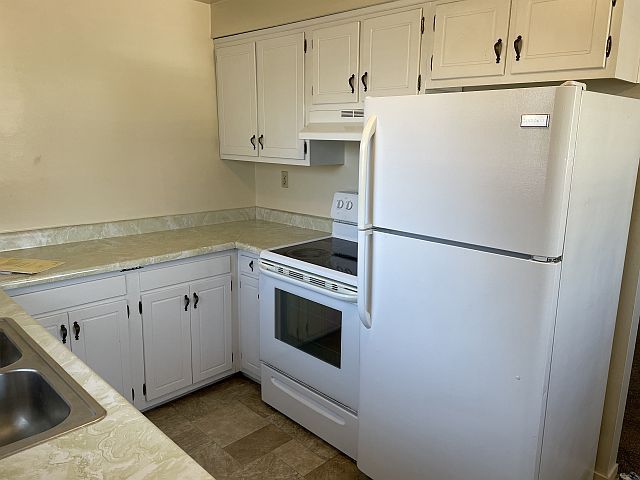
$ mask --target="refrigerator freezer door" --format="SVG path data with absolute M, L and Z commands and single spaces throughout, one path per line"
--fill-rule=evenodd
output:
M 377 480 L 421 480 L 426 478 L 456 480 L 534 480 L 538 467 L 546 389 L 561 265 L 543 263 L 374 231 L 370 240 L 373 260 L 371 267 L 371 329 L 360 328 L 361 356 L 358 465 L 363 472 Z
M 521 89 L 451 93 L 403 97 L 367 98 L 365 108 L 367 118 L 377 117 L 377 126 L 371 147 L 371 166 L 365 178 L 370 183 L 371 198 L 360 198 L 361 205 L 369 210 L 360 217 L 369 219 L 374 227 L 409 233 L 525 254 L 554 258 L 562 255 L 578 112 L 582 93 L 580 87 L 565 86 Z M 531 118 L 545 118 L 549 115 L 550 123 L 539 121 L 531 126 Z M 367 195 L 369 191 L 361 186 L 362 195 Z

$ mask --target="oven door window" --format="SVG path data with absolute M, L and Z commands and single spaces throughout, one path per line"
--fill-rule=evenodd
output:
M 342 320 L 342 312 L 304 298 L 279 289 L 275 289 L 275 338 L 337 368 L 341 368 Z

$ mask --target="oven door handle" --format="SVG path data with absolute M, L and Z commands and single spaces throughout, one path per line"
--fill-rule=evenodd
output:
M 356 303 L 358 298 L 357 294 L 349 295 L 335 292 L 304 282 L 267 270 L 261 266 L 260 268 L 261 274 L 268 276 L 272 278 L 286 282 L 327 296 L 339 300 L 351 303 Z

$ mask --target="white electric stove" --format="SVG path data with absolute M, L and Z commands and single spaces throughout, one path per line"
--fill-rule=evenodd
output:
M 262 380 L 262 399 L 352 457 L 356 457 L 359 366 L 359 319 L 357 309 L 357 193 L 339 192 L 334 195 L 332 210 L 333 224 L 332 235 L 323 239 L 301 243 L 263 252 L 260 257 L 260 309 Z

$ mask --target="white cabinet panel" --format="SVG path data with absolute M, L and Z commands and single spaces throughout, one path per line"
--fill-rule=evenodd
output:
M 127 304 L 124 299 L 113 303 L 85 308 L 69 312 L 69 318 L 70 330 L 69 335 L 72 351 L 117 391 L 125 396 L 125 384 L 124 379 L 128 356 L 127 327 Z
M 177 286 L 142 295 L 143 315 L 142 313 L 144 354 L 147 400 L 151 400 L 192 384 L 192 368 L 190 314 L 189 309 L 186 304 L 190 299 L 188 286 Z
M 606 50 L 612 4 L 611 0 L 514 0 L 512 9 L 511 32 L 512 52 L 510 64 L 510 73 L 524 73 L 593 68 L 604 68 L 606 61 Z M 516 48 L 520 49 L 520 55 L 516 56 Z
M 62 342 L 67 348 L 71 349 L 68 314 L 65 312 L 52 315 L 38 316 L 34 317 L 52 336 Z
M 241 369 L 256 378 L 260 378 L 260 332 L 259 309 L 259 280 L 246 275 L 242 275 L 241 278 L 239 296 L 239 327 L 241 358 Z
M 357 103 L 359 94 L 358 81 L 359 45 L 360 25 L 359 21 L 346 24 L 318 29 L 312 32 L 312 49 L 311 54 L 313 70 L 312 104 L 347 103 Z
M 230 275 L 209 279 L 192 284 L 191 289 L 192 295 L 191 322 L 193 383 L 196 383 L 224 372 L 232 368 L 232 328 L 231 305 L 231 279 Z
M 299 140 L 298 135 L 304 124 L 304 34 L 300 33 L 256 42 L 257 62 L 259 148 L 261 157 L 270 157 L 304 160 L 303 141 Z
M 431 79 L 443 79 L 503 75 L 508 41 L 510 0 L 466 0 L 438 5 L 435 10 L 435 28 Z
M 222 158 L 226 154 L 233 155 L 258 156 L 257 143 L 257 112 L 256 81 L 255 43 L 251 42 L 246 44 L 216 48 L 216 79 L 217 85 L 220 146 L 220 151 Z
M 420 56 L 421 32 L 422 8 L 409 11 L 402 12 L 369 19 L 363 22 L 362 35 L 362 49 L 361 86 L 364 92 L 364 96 L 383 96 L 416 94 L 418 90 L 418 80 Z

